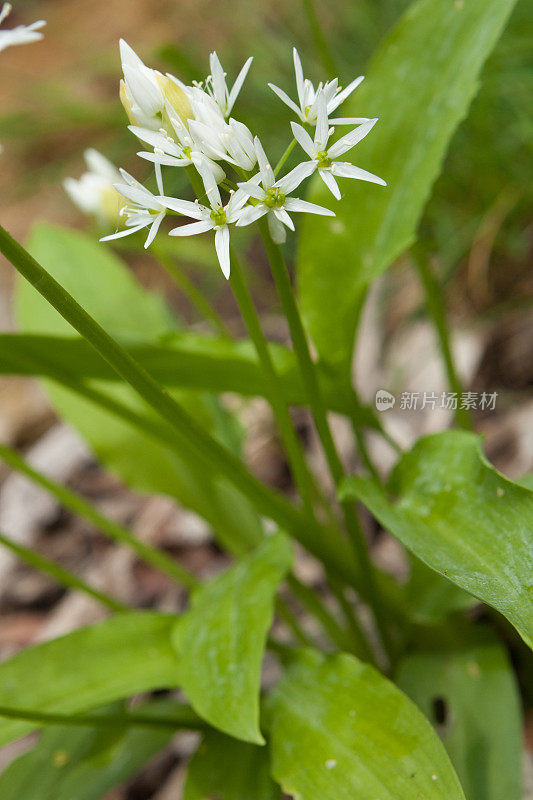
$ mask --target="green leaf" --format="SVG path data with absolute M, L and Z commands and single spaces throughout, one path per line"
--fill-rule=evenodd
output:
M 128 351 L 154 378 L 167 387 L 219 393 L 232 392 L 245 396 L 268 396 L 269 386 L 259 365 L 253 345 L 248 340 L 230 341 L 188 331 L 168 335 L 158 344 L 135 343 L 127 346 Z M 116 374 L 85 340 L 79 338 L 13 333 L 0 333 L 0 375 L 16 374 L 49 377 L 59 382 L 64 375 L 77 379 L 93 379 L 116 382 Z M 270 344 L 271 354 L 289 405 L 305 405 L 307 402 L 294 352 L 278 344 Z M 325 401 L 330 409 L 339 413 L 350 414 L 353 409 L 353 397 L 350 392 L 341 390 L 326 370 L 318 368 L 318 374 Z M 357 412 L 361 424 L 376 428 L 373 410 L 365 406 Z M 50 353 L 55 355 L 50 361 Z
M 487 634 L 483 642 L 452 651 L 419 653 L 409 656 L 401 663 L 397 677 L 398 684 L 417 704 L 425 715 L 436 725 L 469 800 L 522 800 L 521 774 L 522 768 L 522 724 L 519 697 L 515 679 L 503 648 L 493 637 Z
M 379 116 L 380 120 L 368 137 L 346 156 L 360 166 L 384 178 L 388 184 L 386 188 L 354 180 L 341 180 L 343 199 L 338 205 L 318 179 L 310 199 L 335 209 L 337 218 L 304 219 L 298 262 L 300 297 L 309 330 L 322 359 L 347 373 L 351 359 L 358 309 L 365 286 L 388 267 L 414 240 L 416 229 L 454 131 L 465 116 L 478 87 L 481 68 L 496 42 L 516 0 L 418 0 L 406 12 L 374 56 L 363 85 L 342 108 L 342 116 Z
M 529 645 L 533 647 L 533 492 L 510 481 L 496 471 L 483 455 L 480 438 L 472 434 L 456 430 L 424 437 L 400 460 L 391 477 L 390 489 L 398 497 L 395 503 L 389 502 L 387 495 L 373 481 L 355 476 L 348 478 L 341 490 L 341 497 L 362 500 L 383 525 L 427 565 L 506 616 Z
M 47 391 L 58 414 L 78 430 L 102 463 L 136 490 L 168 494 L 207 519 L 224 545 L 236 552 L 244 552 L 260 539 L 261 531 L 258 519 L 251 507 L 215 470 L 211 470 L 185 445 L 179 453 L 156 442 L 147 434 L 71 390 L 52 382 L 46 382 Z M 34 228 L 30 241 L 30 251 L 107 331 L 126 342 L 138 341 L 141 336 L 146 344 L 155 346 L 161 339 L 176 334 L 176 323 L 161 298 L 142 290 L 123 263 L 97 242 L 77 232 L 41 224 Z M 64 368 L 67 375 L 79 377 L 81 361 L 76 369 L 72 358 L 85 356 L 68 350 L 80 339 L 69 324 L 25 281 L 20 281 L 17 293 L 17 314 L 20 326 L 29 334 L 50 334 L 74 338 L 64 349 L 38 353 L 37 358 L 48 364 L 53 377 Z M 134 411 L 158 419 L 130 387 L 115 381 L 102 381 L 98 375 L 86 385 L 100 391 L 113 401 L 119 401 Z M 212 399 L 195 393 L 175 390 L 173 394 L 212 431 L 218 425 L 219 415 L 213 414 Z M 89 346 L 84 345 L 89 364 L 104 363 Z
M 216 731 L 209 731 L 204 737 L 198 749 L 189 763 L 183 796 L 183 800 L 202 800 L 215 797 L 219 800 L 279 800 L 281 792 L 270 776 L 269 752 L 266 748 L 236 740 Z
M 433 624 L 441 622 L 446 616 L 455 611 L 465 610 L 475 603 L 474 598 L 454 584 L 428 567 L 409 552 L 410 570 L 409 578 L 404 587 L 405 597 L 411 619 L 421 624 Z
M 371 667 L 346 654 L 325 656 L 314 651 L 305 651 L 297 659 L 279 683 L 268 702 L 270 743 L 272 752 L 272 773 L 285 792 L 303 800 L 411 800 L 418 797 L 428 800 L 464 800 L 463 792 L 445 750 L 431 726 L 418 709 L 400 690 Z
M 23 651 L 0 665 L 0 706 L 37 712 L 69 714 L 81 713 L 132 694 L 157 689 L 177 686 L 177 655 L 171 644 L 171 632 L 175 624 L 176 617 L 153 613 L 133 612 L 118 615 L 104 622 Z M 39 727 L 38 723 L 4 718 L 0 718 L 0 746 Z
M 74 800 L 99 800 L 106 792 L 135 775 L 147 761 L 163 749 L 174 735 L 173 731 L 136 728 L 128 729 L 109 729 L 54 727 L 44 730 L 37 745 L 14 761 L 0 774 L 0 795 L 3 800 Z M 137 711 L 160 715 L 172 705 L 165 699 L 143 704 Z
M 215 579 L 195 592 L 192 597 L 191 608 L 177 623 L 173 636 L 173 641 L 179 656 L 178 680 L 195 711 L 212 725 L 238 739 L 260 744 L 264 742 L 259 727 L 259 700 L 261 668 L 267 634 L 273 619 L 274 601 L 278 585 L 290 567 L 292 553 L 288 540 L 280 533 L 265 540 L 260 547 Z

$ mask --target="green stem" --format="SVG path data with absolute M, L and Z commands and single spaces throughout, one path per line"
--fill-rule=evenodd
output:
M 329 566 L 333 571 L 346 577 L 354 575 L 354 567 L 335 532 L 328 530 L 324 541 L 324 529 L 311 518 L 294 507 L 281 495 L 265 486 L 247 471 L 241 460 L 221 445 L 157 383 L 145 369 L 129 355 L 127 351 L 107 334 L 57 281 L 0 226 L 0 250 L 15 267 L 37 290 L 95 349 L 124 381 L 130 385 L 147 404 L 169 423 L 178 441 L 185 442 L 196 455 L 216 469 L 249 499 L 256 510 L 289 532 Z
M 54 562 L 19 544 L 0 533 L 0 544 L 14 552 L 19 558 L 38 570 L 50 576 L 65 587 L 83 592 L 115 612 L 123 612 L 128 611 L 129 607 L 92 587 L 72 573 Z
M 304 386 L 306 390 L 312 413 L 334 483 L 338 487 L 345 476 L 344 470 L 332 436 L 323 399 L 318 382 L 315 366 L 311 356 L 306 335 L 294 295 L 289 275 L 281 249 L 272 241 L 265 220 L 260 220 L 259 224 L 284 312 L 288 322 L 294 349 L 298 360 Z M 390 643 L 384 611 L 374 578 L 374 566 L 371 561 L 365 539 L 353 503 L 341 503 L 349 534 L 358 558 L 360 569 L 360 590 L 371 604 L 385 649 L 390 650 Z
M 294 137 L 281 157 L 276 166 L 274 170 L 274 176 L 276 177 L 288 158 L 292 152 L 297 143 L 296 139 Z
M 281 435 L 289 460 L 296 484 L 308 513 L 313 515 L 313 481 L 310 474 L 285 401 L 282 386 L 274 366 L 267 341 L 265 337 L 239 261 L 233 248 L 231 254 L 231 271 L 230 280 L 235 297 L 268 382 L 269 388 L 269 400 L 279 426 Z
M 281 597 L 277 597 L 276 604 L 277 612 L 293 633 L 299 643 L 305 647 L 314 647 L 314 643 L 305 631 L 296 617 L 291 610 L 288 605 Z
M 43 474 L 35 470 L 14 450 L 0 443 L 0 456 L 10 467 L 23 474 L 54 496 L 65 508 L 87 520 L 111 539 L 118 541 L 132 549 L 139 557 L 156 568 L 164 572 L 172 578 L 189 589 L 193 589 L 199 585 L 199 581 L 178 563 L 161 551 L 136 539 L 128 529 L 110 520 L 101 514 L 89 503 L 82 497 L 66 487 L 59 485 Z
M 226 338 L 230 338 L 231 334 L 222 319 L 198 289 L 194 283 L 176 263 L 154 242 L 152 248 L 160 264 L 171 277 L 192 305 L 211 325 L 215 333 L 217 333 Z
M 342 627 L 331 613 L 322 603 L 319 595 L 317 591 L 312 589 L 292 575 L 290 575 L 287 580 L 289 587 L 297 598 L 312 614 L 320 623 L 331 641 L 342 651 L 351 650 L 351 640 L 347 633 Z
M 447 321 L 442 289 L 431 268 L 428 256 L 418 248 L 414 253 L 414 258 L 425 293 L 427 309 L 433 321 L 437 335 L 439 346 L 444 363 L 449 384 L 451 391 L 457 395 L 457 407 L 455 414 L 457 424 L 463 429 L 472 430 L 472 420 L 468 409 L 461 407 L 461 396 L 464 390 L 456 370 L 452 353 L 450 332 Z
M 193 730 L 203 730 L 209 727 L 189 706 L 176 704 L 176 708 L 173 712 L 174 716 L 164 717 L 159 717 L 147 714 L 137 713 L 84 715 L 80 714 L 71 715 L 0 706 L 0 717 L 11 719 L 24 720 L 42 725 L 49 725 L 100 728 L 116 727 L 120 728 L 127 727 L 166 729 L 174 730 L 181 728 Z
M 352 606 L 347 599 L 344 592 L 344 587 L 335 580 L 330 577 L 329 582 L 332 591 L 340 606 L 350 630 L 352 638 L 352 651 L 364 660 L 376 666 L 377 662 L 375 655 L 368 641 L 368 639 L 358 619 Z
M 313 37 L 314 43 L 323 65 L 330 78 L 339 74 L 330 47 L 324 34 L 323 27 L 318 17 L 314 0 L 302 0 L 304 8 Z

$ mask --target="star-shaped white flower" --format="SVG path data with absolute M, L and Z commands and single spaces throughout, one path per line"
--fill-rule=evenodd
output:
M 273 240 L 280 245 L 286 238 L 285 226 L 294 231 L 294 224 L 288 212 L 300 212 L 331 216 L 336 216 L 331 210 L 297 198 L 288 196 L 307 177 L 314 171 L 314 165 L 310 162 L 299 165 L 282 178 L 276 181 L 272 168 L 266 156 L 260 141 L 256 136 L 255 145 L 259 168 L 259 173 L 250 180 L 239 184 L 239 189 L 243 191 L 256 202 L 244 208 L 236 224 L 242 226 L 250 224 L 263 216 L 267 215 L 269 230 Z
M 230 236 L 229 225 L 237 221 L 249 196 L 246 192 L 240 191 L 232 192 L 228 203 L 224 206 L 222 202 L 220 192 L 214 176 L 208 165 L 205 161 L 198 161 L 195 165 L 203 180 L 209 205 L 201 204 L 198 199 L 194 202 L 163 196 L 157 198 L 165 207 L 196 220 L 196 222 L 176 227 L 168 233 L 172 236 L 190 236 L 214 230 L 215 234 L 215 248 L 222 272 L 227 280 L 230 275 L 231 266 L 230 257 Z
M 303 123 L 315 125 L 317 120 L 318 104 L 318 98 L 322 93 L 326 100 L 328 116 L 330 115 L 348 98 L 364 79 L 364 76 L 360 76 L 355 79 L 344 89 L 338 86 L 338 78 L 319 85 L 316 90 L 311 81 L 303 76 L 303 71 L 300 58 L 297 49 L 293 47 L 293 54 L 298 100 L 298 104 L 293 101 L 284 91 L 272 83 L 267 84 L 287 106 L 293 110 Z M 357 124 L 366 122 L 368 118 L 338 118 L 330 121 L 334 124 Z
M 216 52 L 212 52 L 209 57 L 211 73 L 206 80 L 206 88 L 217 104 L 225 118 L 229 117 L 233 107 L 242 87 L 254 57 L 248 58 L 238 75 L 232 88 L 229 90 L 226 80 L 226 76 Z
M 114 184 L 115 189 L 130 202 L 121 209 L 121 215 L 126 216 L 125 229 L 101 238 L 100 241 L 107 241 L 123 237 L 134 233 L 146 227 L 150 228 L 144 247 L 148 248 L 153 241 L 167 212 L 165 207 L 155 195 L 124 170 L 120 168 L 120 173 L 126 184 Z M 160 167 L 156 166 L 156 176 L 159 193 L 163 194 L 164 190 L 162 181 Z
M 386 186 L 386 182 L 379 177 L 348 162 L 336 161 L 337 158 L 350 150 L 369 133 L 377 121 L 377 118 L 369 120 L 351 131 L 328 148 L 328 141 L 334 129 L 329 127 L 325 97 L 320 97 L 318 104 L 317 122 L 313 141 L 305 129 L 297 123 L 291 122 L 294 136 L 304 150 L 310 157 L 312 161 L 304 162 L 312 172 L 318 170 L 319 175 L 337 200 L 341 199 L 341 193 L 335 178 L 340 177 L 358 179 Z
M 10 46 L 26 44 L 42 39 L 43 35 L 39 30 L 47 23 L 43 20 L 39 20 L 29 25 L 19 25 L 12 29 L 4 30 L 0 31 L 0 52 Z M 12 5 L 7 2 L 2 5 L 0 12 L 0 25 L 12 11 Z

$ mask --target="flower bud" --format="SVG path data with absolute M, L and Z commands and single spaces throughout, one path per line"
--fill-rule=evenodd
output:
M 186 125 L 189 119 L 194 117 L 191 105 L 187 96 L 177 83 L 169 77 L 157 74 L 156 79 L 164 98 L 174 111 L 177 117 Z M 163 110 L 163 121 L 165 121 L 165 110 Z

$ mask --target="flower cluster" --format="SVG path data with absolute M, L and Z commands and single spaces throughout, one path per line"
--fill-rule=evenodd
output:
M 370 132 L 377 118 L 329 118 L 364 79 L 359 76 L 343 90 L 336 79 L 316 87 L 304 76 L 298 52 L 293 50 L 298 104 L 277 86 L 269 84 L 278 97 L 296 114 L 299 122 L 291 122 L 293 140 L 276 168 L 271 167 L 260 140 L 245 124 L 232 116 L 234 106 L 252 62 L 248 58 L 231 88 L 216 52 L 210 54 L 210 73 L 204 82 L 187 85 L 174 76 L 147 67 L 127 43 L 121 40 L 120 48 L 124 78 L 120 84 L 120 97 L 130 122 L 129 129 L 145 147 L 137 155 L 154 164 L 157 190 L 155 195 L 122 169 L 118 173 L 110 163 L 92 150 L 85 153 L 89 171 L 78 181 L 67 179 L 65 187 L 72 199 L 84 210 L 109 220 L 120 217 L 122 229 L 102 238 L 102 242 L 122 237 L 145 228 L 150 229 L 144 247 L 151 245 L 166 214 L 179 214 L 194 221 L 170 229 L 170 236 L 189 236 L 213 230 L 216 250 L 223 274 L 228 278 L 230 273 L 230 228 L 250 225 L 265 216 L 272 239 L 279 244 L 285 241 L 287 228 L 295 231 L 291 214 L 299 212 L 335 216 L 332 210 L 292 196 L 304 180 L 317 172 L 336 199 L 342 198 L 336 178 L 353 178 L 386 185 L 382 179 L 350 163 L 338 160 Z M 162 168 L 187 168 L 192 185 L 198 188 L 195 202 L 165 195 Z M 304 160 L 280 178 L 278 172 L 297 142 L 306 154 Z M 356 126 L 336 141 L 330 143 L 336 125 Z

